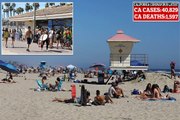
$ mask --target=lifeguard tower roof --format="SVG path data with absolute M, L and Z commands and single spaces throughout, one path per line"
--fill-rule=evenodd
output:
M 116 34 L 107 40 L 107 42 L 115 41 L 113 42 L 117 41 L 121 42 L 119 41 L 126 42 L 138 42 L 141 40 L 136 39 L 125 34 L 124 33 L 122 30 L 118 30 Z

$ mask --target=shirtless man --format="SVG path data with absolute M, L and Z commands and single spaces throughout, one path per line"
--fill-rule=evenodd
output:
M 32 41 L 32 35 L 33 37 L 32 33 L 31 28 L 32 27 L 28 26 L 28 30 L 25 35 L 25 37 L 27 41 L 28 46 L 26 50 L 26 51 L 30 52 L 29 48 Z
M 97 105 L 105 105 L 105 103 L 113 103 L 112 99 L 107 95 L 100 95 L 100 91 L 98 90 L 96 90 L 96 97 L 95 95 L 94 100 L 92 104 Z

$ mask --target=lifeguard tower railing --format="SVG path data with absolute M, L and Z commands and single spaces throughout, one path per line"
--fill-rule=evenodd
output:
M 148 55 L 146 54 L 129 54 L 131 55 L 127 54 L 110 54 L 110 61 L 112 62 L 116 62 L 117 64 L 117 60 L 121 65 L 121 66 L 125 66 L 130 64 L 130 66 L 148 66 Z

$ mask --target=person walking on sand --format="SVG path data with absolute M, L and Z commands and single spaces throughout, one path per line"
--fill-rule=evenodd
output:
M 15 37 L 16 31 L 14 28 L 11 33 L 12 43 L 12 47 L 14 48 Z
M 28 46 L 26 50 L 26 51 L 30 52 L 29 47 L 30 49 L 30 43 L 31 45 L 33 35 L 32 34 L 31 28 L 32 27 L 28 26 L 28 30 L 25 35 L 25 37 L 27 41 Z
M 172 61 L 170 64 L 171 72 L 171 80 L 172 78 L 173 76 L 175 80 L 175 62 Z
M 49 42 L 48 33 L 49 32 L 45 30 L 44 32 L 42 29 L 42 34 L 40 38 L 41 42 L 41 50 L 43 50 L 43 47 L 46 42 L 46 50 L 48 50 Z
M 50 48 L 53 48 L 54 36 L 54 29 L 52 27 L 51 30 L 49 32 L 49 36 Z
M 8 47 L 7 44 L 9 35 L 8 28 L 6 28 L 3 34 L 3 36 L 5 40 L 5 47 L 7 48 Z

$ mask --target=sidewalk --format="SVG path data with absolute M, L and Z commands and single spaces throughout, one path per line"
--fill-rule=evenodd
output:
M 2 49 L 1 54 L 4 55 L 73 55 L 73 50 L 61 49 L 61 48 L 60 46 L 58 50 L 56 47 L 56 43 L 55 42 L 52 49 L 46 50 L 46 46 L 45 44 L 42 51 L 40 47 L 38 47 L 37 43 L 32 43 L 30 47 L 30 52 L 28 52 L 26 51 L 27 47 L 27 45 L 26 41 L 20 41 L 16 40 L 15 43 L 14 48 L 12 48 L 11 43 L 12 43 L 11 39 L 8 39 L 8 48 L 6 48 L 4 44 L 6 43 L 3 41 L 2 40 L 1 47 L 1 51 Z

